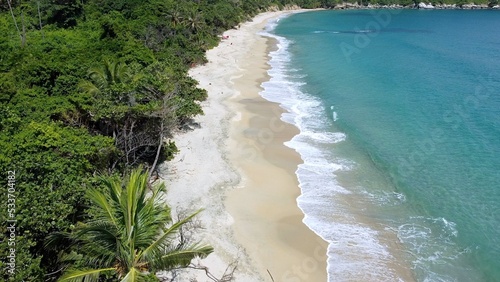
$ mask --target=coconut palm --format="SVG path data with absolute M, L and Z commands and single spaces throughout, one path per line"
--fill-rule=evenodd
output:
M 114 62 L 105 60 L 101 67 L 95 68 L 91 68 L 88 72 L 88 76 L 91 80 L 85 80 L 80 82 L 79 86 L 81 90 L 88 93 L 96 95 L 101 94 L 107 89 L 122 84 L 126 84 L 134 81 L 140 78 L 139 76 L 135 77 L 131 73 L 126 65 L 120 62 Z
M 178 8 L 175 8 L 166 13 L 166 18 L 170 20 L 171 25 L 174 29 L 178 27 L 182 22 L 184 18 L 182 17 L 181 13 Z
M 146 276 L 161 270 L 169 270 L 176 268 L 187 267 L 194 258 L 204 258 L 214 250 L 210 245 L 190 244 L 177 240 L 180 228 L 194 217 L 199 211 L 178 222 L 172 223 L 170 208 L 159 198 L 166 187 L 162 184 L 153 186 L 151 194 L 147 196 L 148 184 L 147 172 L 138 169 L 133 171 L 124 184 L 117 180 L 103 179 L 106 189 L 105 193 L 93 188 L 87 194 L 93 206 L 93 219 L 76 227 L 72 234 L 53 234 L 46 243 L 50 245 L 65 239 L 73 245 L 73 252 L 65 256 L 62 260 L 72 262 L 73 266 L 68 269 L 59 280 L 67 282 L 80 281 L 99 281 L 99 277 L 105 274 L 110 275 L 114 273 L 120 281 L 125 282 L 143 281 Z
M 185 19 L 185 23 L 189 29 L 192 33 L 196 33 L 201 29 L 204 24 L 203 18 L 201 13 L 200 12 L 196 10 L 191 10 L 187 18 Z
M 105 60 L 101 66 L 92 68 L 88 72 L 89 80 L 82 80 L 78 85 L 83 94 L 90 96 L 94 101 L 84 109 L 88 111 L 91 116 L 98 120 L 99 118 L 118 119 L 122 118 L 130 111 L 130 107 L 137 105 L 137 99 L 143 94 L 136 90 L 139 80 L 144 76 L 140 74 L 134 74 L 124 63 Z

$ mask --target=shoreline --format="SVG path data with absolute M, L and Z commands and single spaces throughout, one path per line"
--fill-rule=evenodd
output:
M 235 261 L 239 262 L 235 275 L 236 281 L 281 281 L 289 279 L 296 281 L 325 281 L 322 273 L 318 279 L 308 275 L 322 268 L 317 262 L 326 264 L 325 243 L 305 225 L 303 212 L 298 208 L 297 197 L 301 195 L 295 170 L 302 161 L 300 155 L 283 144 L 299 132 L 296 127 L 280 120 L 280 116 L 285 112 L 278 104 L 266 100 L 258 94 L 262 89 L 260 84 L 268 79 L 269 53 L 276 46 L 272 39 L 256 34 L 257 26 L 286 12 L 260 14 L 251 22 L 243 23 L 240 29 L 226 32 L 230 37 L 208 52 L 209 64 L 191 69 L 192 76 L 200 82 L 199 87 L 209 90 L 209 99 L 202 105 L 207 115 L 196 118 L 201 128 L 180 135 L 178 144 L 182 151 L 174 162 L 166 164 L 166 174 L 182 171 L 181 176 L 172 174 L 170 179 L 193 178 L 186 181 L 181 179 L 169 193 L 174 202 L 171 206 L 194 210 L 201 207 L 205 208 L 200 220 L 206 229 L 197 238 L 214 246 L 216 252 L 201 262 L 217 277 L 222 277 L 225 268 Z M 408 281 L 416 281 L 411 265 L 404 261 L 407 251 L 396 234 L 363 213 L 364 203 L 350 193 L 335 199 L 345 202 L 354 211 L 350 217 L 341 217 L 337 221 L 346 225 L 355 224 L 370 227 L 385 250 L 389 251 L 382 260 L 374 254 L 380 269 L 387 270 L 392 277 Z M 332 272 L 328 275 L 335 277 L 344 270 L 355 271 L 364 269 L 365 273 L 353 273 L 359 278 L 372 277 L 373 269 L 362 267 L 363 263 L 371 259 L 370 254 L 366 255 L 361 251 L 363 244 L 350 240 L 341 229 L 336 238 L 324 236 L 330 241 L 329 252 Z M 191 270 L 181 280 L 209 281 L 202 271 L 194 275 Z M 288 235 L 302 232 L 303 226 L 307 235 L 292 238 Z M 353 260 L 343 264 L 338 258 L 343 255 Z M 306 246 L 304 241 L 314 242 Z
M 475 4 L 471 3 L 467 4 L 437 4 L 433 5 L 432 3 L 422 1 L 417 4 L 407 5 L 396 4 L 386 5 L 375 4 L 361 5 L 357 3 L 343 2 L 329 9 L 332 10 L 379 10 L 383 9 L 396 10 L 500 10 L 500 5 L 496 5 L 491 7 L 485 4 Z
M 260 85 L 267 76 L 268 40 L 257 33 L 263 29 L 268 21 L 286 14 L 312 10 L 292 10 L 261 13 L 249 21 L 241 24 L 239 29 L 227 31 L 223 34 L 230 37 L 207 52 L 207 64 L 190 69 L 189 74 L 199 82 L 199 87 L 208 90 L 208 99 L 201 104 L 206 115 L 195 118 L 199 128 L 180 134 L 173 139 L 181 151 L 173 160 L 160 166 L 160 177 L 165 180 L 167 187 L 167 201 L 173 209 L 173 214 L 186 210 L 192 211 L 201 208 L 205 210 L 196 218 L 204 227 L 193 238 L 210 244 L 216 249 L 209 257 L 195 264 L 206 266 L 215 277 L 222 278 L 229 265 L 238 264 L 234 275 L 237 281 L 269 281 L 271 276 L 279 281 L 306 273 L 311 281 L 326 281 L 326 243 L 302 222 L 304 215 L 297 205 L 296 198 L 301 194 L 294 170 L 301 160 L 298 154 L 283 144 L 299 132 L 296 128 L 279 120 L 282 110 L 279 106 L 260 97 Z M 264 108 L 278 115 L 275 120 L 271 115 L 273 126 L 283 128 L 283 133 L 265 144 L 270 146 L 264 152 L 257 146 L 250 150 L 241 147 L 247 135 L 237 133 L 234 128 L 244 128 L 248 132 L 262 129 L 262 121 L 251 117 Z M 183 280 L 209 281 L 204 271 L 190 269 L 178 271 Z M 261 190 L 253 191 L 262 185 L 262 173 L 269 173 L 275 178 L 270 187 L 277 187 L 272 196 Z M 238 154 L 242 152 L 252 153 L 254 163 L 248 167 L 248 156 Z M 258 203 L 270 196 L 268 207 L 263 207 Z M 272 156 L 264 157 L 270 150 L 280 152 Z M 248 233 L 250 228 L 254 236 L 260 236 L 260 241 Z M 242 127 L 241 122 L 248 123 L 249 127 Z M 259 196 L 251 200 L 250 196 Z M 245 93 L 248 86 L 250 93 Z M 253 67 L 247 64 L 256 63 Z M 284 165 L 276 165 L 276 161 Z
M 297 199 L 301 192 L 295 171 L 302 160 L 299 154 L 284 144 L 300 132 L 298 128 L 281 120 L 281 115 L 284 111 L 279 104 L 266 100 L 259 93 L 263 90 L 260 83 L 270 80 L 267 71 L 270 67 L 268 63 L 270 51 L 276 48 L 277 41 L 273 38 L 256 35 L 252 48 L 255 54 L 248 54 L 248 58 L 243 66 L 242 77 L 234 79 L 235 87 L 240 92 L 238 96 L 231 97 L 227 103 L 240 114 L 233 121 L 230 132 L 231 162 L 235 164 L 243 178 L 239 189 L 229 191 L 226 203 L 228 210 L 237 220 L 234 225 L 236 237 L 253 259 L 258 258 L 257 266 L 260 273 L 266 273 L 278 281 L 287 281 L 287 279 L 300 279 L 296 281 L 327 281 L 327 243 L 305 225 L 303 221 L 305 216 L 298 206 Z

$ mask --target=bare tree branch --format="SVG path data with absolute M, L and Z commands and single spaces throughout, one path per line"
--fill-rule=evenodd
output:
M 198 261 L 196 264 L 192 263 L 186 267 L 188 268 L 199 270 L 203 270 L 208 278 L 215 282 L 226 282 L 233 281 L 235 272 L 237 268 L 238 258 L 228 265 L 220 278 L 211 273 L 208 267 L 203 265 Z M 198 230 L 203 229 L 203 225 L 199 219 L 195 219 L 187 223 L 182 226 L 179 231 L 179 243 L 180 245 L 193 243 L 194 239 L 194 235 L 198 233 Z M 188 213 L 184 210 L 177 210 L 177 216 L 178 220 L 185 218 Z M 172 271 L 179 270 L 183 268 L 173 269 Z M 170 281 L 174 281 L 173 279 Z
M 266 269 L 270 277 L 273 282 L 275 281 L 270 271 L 268 270 L 270 269 Z
M 206 276 L 212 280 L 212 281 L 219 282 L 228 282 L 233 280 L 234 276 L 234 272 L 236 271 L 237 267 L 237 261 L 235 261 L 230 264 L 227 267 L 221 278 L 218 278 L 209 271 L 209 268 L 200 264 L 196 264 L 196 265 L 191 263 L 188 267 L 189 268 L 206 271 L 205 272 Z

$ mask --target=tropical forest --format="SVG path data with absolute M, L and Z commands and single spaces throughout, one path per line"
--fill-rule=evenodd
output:
M 1 219 L 0 264 L 2 281 L 156 281 L 155 272 L 186 266 L 192 258 L 208 256 L 213 250 L 209 245 L 185 242 L 175 239 L 181 227 L 200 211 L 195 212 L 175 221 L 170 214 L 171 209 L 158 199 L 166 187 L 153 181 L 159 164 L 169 160 L 179 151 L 170 138 L 179 131 L 192 129 L 193 118 L 204 113 L 199 103 L 208 96 L 187 73 L 190 68 L 206 62 L 205 51 L 217 45 L 223 32 L 269 9 L 280 9 L 292 5 L 308 8 L 331 8 L 342 1 L 321 0 L 29 0 L 0 0 L 0 151 Z M 9 257 L 15 255 L 16 271 L 9 273 Z M 9 239 L 15 227 L 15 247 Z M 382 4 L 401 2 L 380 0 Z

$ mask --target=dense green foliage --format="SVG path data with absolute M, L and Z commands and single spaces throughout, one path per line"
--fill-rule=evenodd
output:
M 0 159 L 0 187 L 15 188 L 15 212 L 7 214 L 7 193 L 0 193 L 1 208 L 1 229 L 0 256 L 1 280 L 22 281 L 52 281 L 61 275 L 60 266 L 56 260 L 57 255 L 62 249 L 44 250 L 42 242 L 52 232 L 69 232 L 73 225 L 87 218 L 88 201 L 84 196 L 89 187 L 101 187 L 94 175 L 105 172 L 118 174 L 125 169 L 142 163 L 151 166 L 156 162 L 171 158 L 177 150 L 174 143 L 165 141 L 176 130 L 203 112 L 198 102 L 206 98 L 205 91 L 197 88 L 195 81 L 187 76 L 187 70 L 194 65 L 205 62 L 204 52 L 217 44 L 221 33 L 269 7 L 297 4 L 306 8 L 331 7 L 341 2 L 337 0 L 198 0 L 187 1 L 161 0 L 41 0 L 33 1 L 0 1 Z M 17 219 L 15 244 L 16 266 L 15 275 L 8 275 L 6 263 L 12 248 L 5 239 L 11 235 L 5 223 L 7 219 Z M 8 171 L 15 171 L 15 183 L 7 180 Z M 375 0 L 370 3 L 394 3 L 389 0 Z
M 192 259 L 199 257 L 204 258 L 214 250 L 211 246 L 191 243 L 182 240 L 183 236 L 177 236 L 183 226 L 193 218 L 197 212 L 173 224 L 169 207 L 161 199 L 165 187 L 164 183 L 150 187 L 147 173 L 140 168 L 133 171 L 122 181 L 118 179 L 103 179 L 106 190 L 90 189 L 86 193 L 92 204 L 91 219 L 75 227 L 71 233 L 62 232 L 52 233 L 46 241 L 47 246 L 62 244 L 67 247 L 61 256 L 61 261 L 69 266 L 59 281 L 99 281 L 100 276 L 106 274 L 113 277 L 113 281 L 131 282 L 142 281 L 152 273 L 163 270 L 168 270 L 189 265 Z
M 56 260 L 59 249 L 48 250 L 43 248 L 43 240 L 52 232 L 67 232 L 78 222 L 86 219 L 89 202 L 84 196 L 87 189 L 100 186 L 94 175 L 105 172 L 118 174 L 127 167 L 142 163 L 149 164 L 170 158 L 177 150 L 173 142 L 162 142 L 178 128 L 203 111 L 198 103 L 206 98 L 205 90 L 196 89 L 196 82 L 187 76 L 187 69 L 204 61 L 204 51 L 219 42 L 217 35 L 270 5 L 268 1 L 180 1 L 40 0 L 36 1 L 0 1 L 0 165 L 2 190 L 9 185 L 15 187 L 15 208 L 12 213 L 7 213 L 7 193 L 2 193 L 0 258 L 1 280 L 22 281 L 52 281 L 61 275 L 60 266 Z M 6 219 L 16 219 L 15 246 L 9 246 Z M 8 275 L 6 265 L 11 249 L 15 249 L 15 275 Z M 15 183 L 7 182 L 8 171 L 15 171 Z

